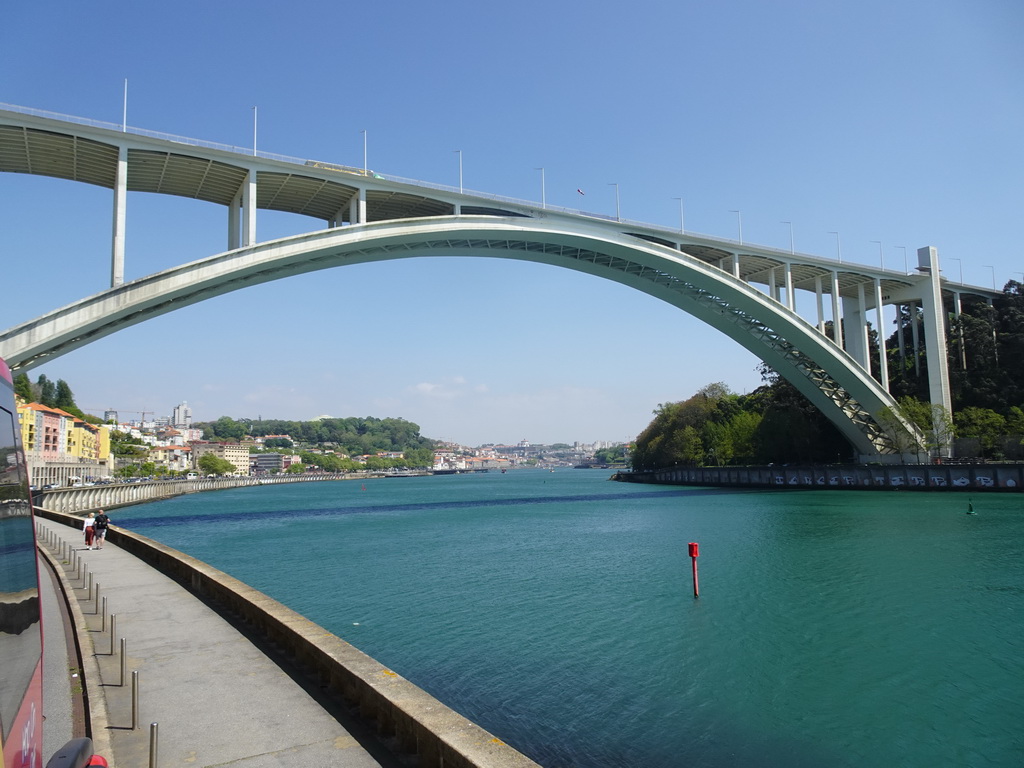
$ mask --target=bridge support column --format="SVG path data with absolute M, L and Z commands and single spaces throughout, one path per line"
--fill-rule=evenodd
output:
M 858 299 L 842 299 L 842 314 L 844 321 L 844 334 L 846 350 L 865 371 L 870 371 L 870 357 L 868 353 L 867 336 L 867 331 L 863 285 L 858 285 Z
M 833 337 L 836 344 L 840 349 L 844 348 L 842 314 L 840 309 L 839 280 L 839 276 L 837 271 L 833 271 L 831 283 L 833 322 Z
M 242 211 L 243 225 L 242 246 L 247 247 L 256 244 L 256 214 L 257 192 L 257 175 L 255 169 L 250 169 L 242 189 Z
M 367 192 L 365 188 L 360 188 L 358 196 L 358 212 L 357 210 L 358 223 L 363 224 L 367 223 Z
M 823 301 L 823 296 L 822 281 L 820 276 L 815 278 L 815 286 L 817 313 L 817 324 L 819 332 L 824 335 L 825 331 L 825 325 Z
M 915 376 L 919 378 L 920 374 L 920 315 L 916 303 L 910 303 L 908 307 L 911 319 L 912 339 L 914 362 Z
M 962 307 L 961 304 L 961 296 L 960 292 L 953 292 L 953 305 L 954 315 L 958 322 L 958 331 L 957 335 L 958 339 L 959 355 L 961 370 L 966 370 L 966 355 L 964 343 L 964 336 L 962 323 L 960 325 Z
M 240 247 L 240 224 L 242 201 L 242 193 L 240 189 L 228 206 L 228 250 L 233 250 Z
M 886 338 L 881 287 L 881 282 L 879 278 L 875 278 L 873 282 L 875 309 L 876 307 L 876 320 L 879 354 L 879 379 L 884 390 L 889 393 L 889 375 L 886 348 Z
M 124 265 L 126 221 L 127 167 L 128 159 L 128 150 L 126 146 L 119 146 L 113 202 L 112 264 L 111 269 L 111 287 L 116 287 L 124 283 Z
M 926 350 L 929 384 L 929 394 L 932 405 L 941 405 L 947 417 L 952 417 L 952 405 L 949 381 L 945 326 L 947 318 L 942 298 L 941 279 L 937 249 L 933 247 L 918 248 L 919 270 L 928 275 L 928 282 L 922 293 L 922 305 L 925 327 Z M 945 457 L 952 455 L 952 445 L 942 445 L 939 449 Z
M 786 306 L 791 310 L 795 311 L 795 291 L 792 273 L 792 264 L 787 262 L 785 265 L 784 275 L 786 296 Z

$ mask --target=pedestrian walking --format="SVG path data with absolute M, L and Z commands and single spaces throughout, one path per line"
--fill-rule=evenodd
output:
M 85 541 L 87 549 L 93 549 L 93 544 L 95 532 L 95 518 L 94 514 L 90 512 L 84 520 L 83 528 Z
M 94 538 L 97 550 L 102 550 L 104 545 L 110 518 L 101 508 L 95 518 L 94 526 Z

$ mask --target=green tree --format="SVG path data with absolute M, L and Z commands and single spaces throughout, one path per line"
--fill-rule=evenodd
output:
M 286 474 L 300 474 L 306 471 L 307 467 L 306 465 L 300 462 L 297 462 L 290 465 L 286 470 Z
M 208 452 L 203 454 L 197 461 L 197 465 L 203 474 L 212 475 L 220 475 L 231 474 L 235 472 L 235 468 L 232 463 L 213 454 Z
M 27 374 L 21 371 L 14 378 L 14 382 L 15 394 L 25 400 L 25 402 L 32 402 L 34 399 L 31 382 Z
M 37 397 L 38 402 L 48 407 L 55 407 L 56 403 L 56 385 L 47 378 L 45 374 L 41 374 L 38 379 L 36 384 L 36 388 L 38 392 Z
M 1001 458 L 1001 437 L 1005 435 L 1007 431 L 1006 419 L 1001 415 L 990 409 L 979 408 L 970 406 L 957 412 L 954 416 L 957 436 L 964 438 L 973 438 L 978 440 L 984 456 L 988 458 Z

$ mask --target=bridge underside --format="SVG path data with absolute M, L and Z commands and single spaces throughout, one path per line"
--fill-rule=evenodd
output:
M 301 273 L 350 264 L 432 255 L 501 257 L 531 261 L 578 270 L 627 285 L 678 307 L 729 336 L 769 364 L 824 412 L 863 457 L 900 459 L 895 445 L 920 445 L 920 435 L 904 421 L 883 426 L 878 417 L 896 406 L 893 400 L 852 358 L 794 312 L 736 278 L 687 253 L 598 226 L 507 217 L 446 216 L 434 218 L 386 221 L 307 234 L 231 251 L 118 286 L 0 334 L 0 353 L 14 369 L 25 370 L 123 328 L 219 294 Z

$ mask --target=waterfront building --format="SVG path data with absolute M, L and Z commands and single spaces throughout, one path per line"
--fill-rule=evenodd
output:
M 79 481 L 109 476 L 109 434 L 103 436 L 100 428 L 58 408 L 53 408 L 37 403 L 19 402 L 17 406 L 19 423 L 31 484 L 40 487 L 51 484 L 66 485 Z
M 194 467 L 198 467 L 198 460 L 207 453 L 212 453 L 218 457 L 231 463 L 235 468 L 235 474 L 246 476 L 250 473 L 250 456 L 249 447 L 236 443 L 219 443 L 199 441 L 192 444 L 192 459 Z
M 284 457 L 279 453 L 259 453 L 250 455 L 250 468 L 252 474 L 263 474 L 280 472 L 284 467 L 283 461 Z
M 191 469 L 191 447 L 180 445 L 166 445 L 149 448 L 149 460 L 158 466 L 163 467 L 170 471 L 182 472 Z

